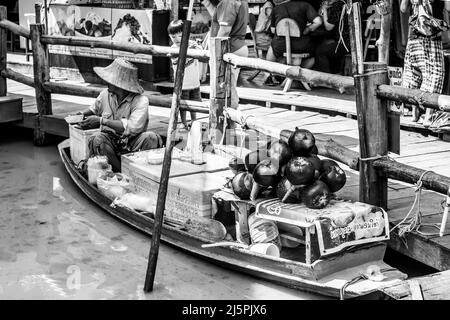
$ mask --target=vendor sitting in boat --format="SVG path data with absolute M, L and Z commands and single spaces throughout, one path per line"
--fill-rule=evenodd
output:
M 93 134 L 88 140 L 89 156 L 98 155 L 105 155 L 114 172 L 120 172 L 121 167 L 120 154 L 163 147 L 161 137 L 157 134 L 147 130 L 148 122 L 148 109 L 149 101 L 147 97 L 143 95 L 144 90 L 138 80 L 137 66 L 122 58 L 116 58 L 108 67 L 94 67 L 95 73 L 108 84 L 108 88 L 103 90 L 89 109 L 82 113 L 87 118 L 79 124 L 84 129 L 100 128 L 100 131 Z

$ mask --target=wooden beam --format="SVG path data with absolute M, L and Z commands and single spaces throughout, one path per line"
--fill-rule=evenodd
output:
M 450 112 L 450 96 L 441 94 L 433 93 L 428 92 L 417 89 L 411 89 L 388 85 L 379 85 L 377 89 L 376 93 L 379 98 L 388 99 L 394 101 L 401 102 L 409 104 L 418 105 L 422 104 L 424 108 L 429 108 L 446 112 Z
M 287 142 L 288 138 L 292 134 L 292 130 L 281 130 L 275 127 L 268 126 L 266 121 L 262 118 L 253 117 L 246 114 L 241 111 L 230 108 L 226 108 L 226 113 L 230 120 L 240 124 L 245 124 L 241 122 L 245 119 L 245 123 L 249 129 L 253 129 L 266 135 L 281 139 Z M 316 146 L 317 146 L 319 155 L 328 157 L 345 164 L 351 168 L 351 169 L 358 170 L 359 154 L 337 143 L 331 139 L 323 140 L 316 138 Z
M 0 28 L 0 72 L 6 69 L 7 63 L 7 32 L 4 28 Z M 0 96 L 6 96 L 7 92 L 7 82 L 5 77 L 1 74 L 0 75 Z M 0 6 L 0 22 L 6 19 L 7 17 L 7 8 L 4 6 Z
M 446 195 L 450 184 L 450 178 L 436 173 L 432 171 L 425 170 L 404 164 L 398 162 L 390 159 L 385 158 L 383 159 L 374 160 L 372 164 L 375 169 L 382 170 L 390 178 L 409 183 L 413 185 L 416 184 L 420 177 L 423 175 L 422 182 L 424 188 Z
M 209 140 L 214 144 L 218 144 L 224 135 L 223 128 L 224 119 L 223 114 L 224 109 L 230 105 L 230 74 L 229 65 L 225 63 L 223 58 L 225 53 L 229 52 L 229 38 L 210 38 L 210 53 L 211 57 L 210 64 L 210 94 L 209 131 Z
M 10 31 L 16 34 L 26 38 L 29 39 L 31 38 L 30 32 L 31 31 L 26 28 L 22 26 L 16 24 L 4 18 L 0 20 L 0 29 L 5 29 Z
M 15 71 L 9 68 L 5 68 L 7 69 L 1 71 L 1 76 L 5 78 L 11 79 L 18 82 L 25 84 L 31 87 L 35 86 L 34 82 L 34 78 L 25 75 L 21 73 Z
M 379 156 L 383 156 L 388 154 L 388 118 L 387 101 L 377 98 L 376 93 L 376 89 L 379 84 L 384 84 L 388 83 L 387 65 L 376 62 L 364 63 L 365 74 L 361 75 L 355 75 L 356 101 L 358 125 L 360 149 L 360 157 L 364 159 Z M 387 177 L 382 170 L 375 170 L 370 161 L 364 161 L 360 160 L 359 181 L 360 181 L 359 196 L 359 201 L 382 207 L 387 209 Z
M 146 54 L 156 56 L 178 56 L 179 54 L 178 48 L 173 48 L 168 46 L 148 45 L 132 43 L 132 44 L 108 40 L 88 39 L 81 37 L 51 36 L 45 34 L 42 38 L 42 43 L 49 45 L 64 45 L 81 47 L 102 48 L 130 52 L 136 54 Z M 206 50 L 188 49 L 187 56 L 203 62 L 209 62 L 209 52 Z
M 41 39 L 44 29 L 44 25 L 40 24 L 31 24 L 30 28 L 31 30 L 31 38 L 33 54 L 33 59 L 34 81 L 36 97 L 37 107 L 39 115 L 47 115 L 52 114 L 52 108 L 51 93 L 44 88 L 44 83 L 50 81 L 50 70 L 48 60 L 48 50 L 47 46 L 41 43 Z
M 260 70 L 280 75 L 294 79 L 311 83 L 312 85 L 332 88 L 337 90 L 341 93 L 348 92 L 353 92 L 354 86 L 353 78 L 306 69 L 296 66 L 291 66 L 261 59 L 241 57 L 230 53 L 224 54 L 224 60 L 228 63 L 238 67 L 243 67 Z

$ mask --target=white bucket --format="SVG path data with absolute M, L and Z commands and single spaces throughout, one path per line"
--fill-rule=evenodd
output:
M 278 247 L 273 243 L 255 243 L 257 244 L 252 244 L 249 248 L 250 251 L 259 253 L 267 255 L 276 257 L 280 257 L 280 251 Z

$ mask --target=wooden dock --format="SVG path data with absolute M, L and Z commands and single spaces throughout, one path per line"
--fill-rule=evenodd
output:
M 240 106 L 246 114 L 264 118 L 270 125 L 285 129 L 293 129 L 298 126 L 309 130 L 321 139 L 332 138 L 337 142 L 353 150 L 358 151 L 358 138 L 357 121 L 353 118 L 341 115 L 322 114 L 310 110 L 292 111 L 288 108 L 268 108 L 253 104 Z M 390 154 L 390 156 L 400 162 L 406 163 L 427 170 L 431 170 L 450 177 L 450 169 L 445 161 L 450 155 L 450 144 L 441 140 L 435 136 L 425 136 L 416 132 L 401 130 L 401 155 Z M 389 246 L 398 251 L 441 271 L 450 269 L 450 221 L 444 236 L 440 238 L 437 234 L 427 235 L 414 232 L 408 235 L 405 241 L 392 234 Z M 392 224 L 396 224 L 404 218 L 413 204 L 416 192 L 414 187 L 408 184 L 391 180 L 389 184 L 389 217 Z M 66 114 L 86 109 L 93 102 L 92 98 L 77 97 L 53 94 L 53 108 L 55 121 L 50 125 L 57 129 L 59 123 L 64 126 L 67 133 L 62 136 L 68 136 L 67 127 L 63 118 Z M 34 119 L 37 112 L 34 100 L 34 89 L 8 79 L 8 92 L 23 97 L 23 103 L 24 118 L 16 124 L 32 128 Z M 445 196 L 424 190 L 421 199 L 421 210 L 424 224 L 433 224 L 441 222 L 443 209 L 441 203 Z M 151 107 L 152 116 L 150 128 L 164 134 L 167 129 L 169 109 L 157 107 Z M 357 200 L 359 192 L 358 173 L 344 166 L 347 172 L 348 180 L 346 187 L 337 194 L 349 199 Z M 425 227 L 422 231 L 437 233 L 438 229 L 431 227 Z M 313 92 L 308 92 L 308 100 L 312 103 L 316 99 Z M 286 94 L 292 96 L 299 93 L 293 91 Z M 208 115 L 201 115 L 204 119 Z

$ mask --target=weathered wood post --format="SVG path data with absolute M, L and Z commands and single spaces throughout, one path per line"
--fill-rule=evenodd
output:
M 223 113 L 224 108 L 230 106 L 230 67 L 223 59 L 223 55 L 229 51 L 229 38 L 225 37 L 210 38 L 210 101 L 209 124 L 209 139 L 212 144 L 218 144 L 225 132 L 222 132 L 224 120 Z
M 6 96 L 7 92 L 7 78 L 1 75 L 1 71 L 5 70 L 7 65 L 7 30 L 3 28 L 0 27 L 0 96 Z M 0 20 L 7 19 L 7 10 L 6 6 L 0 6 Z
M 41 37 L 44 32 L 44 24 L 30 24 L 30 31 L 32 46 L 35 93 L 38 112 L 35 123 L 33 142 L 37 145 L 41 145 L 45 144 L 45 132 L 40 129 L 40 117 L 43 115 L 48 115 L 52 114 L 52 109 L 51 92 L 46 90 L 44 86 L 44 82 L 50 81 L 50 71 L 48 59 L 48 50 L 47 46 L 41 42 Z
M 40 24 L 42 22 L 41 19 L 41 4 L 39 3 L 35 3 L 35 23 Z
M 378 85 L 388 84 L 387 64 L 376 62 L 363 63 L 363 69 L 364 73 L 361 75 L 354 75 L 356 91 L 356 101 L 358 124 L 360 148 L 360 161 L 359 180 L 360 184 L 359 197 L 359 201 L 379 206 L 387 209 L 387 176 L 383 171 L 375 169 L 372 164 L 372 160 L 366 159 L 375 157 L 388 155 L 388 115 L 387 100 L 378 98 L 376 93 Z

